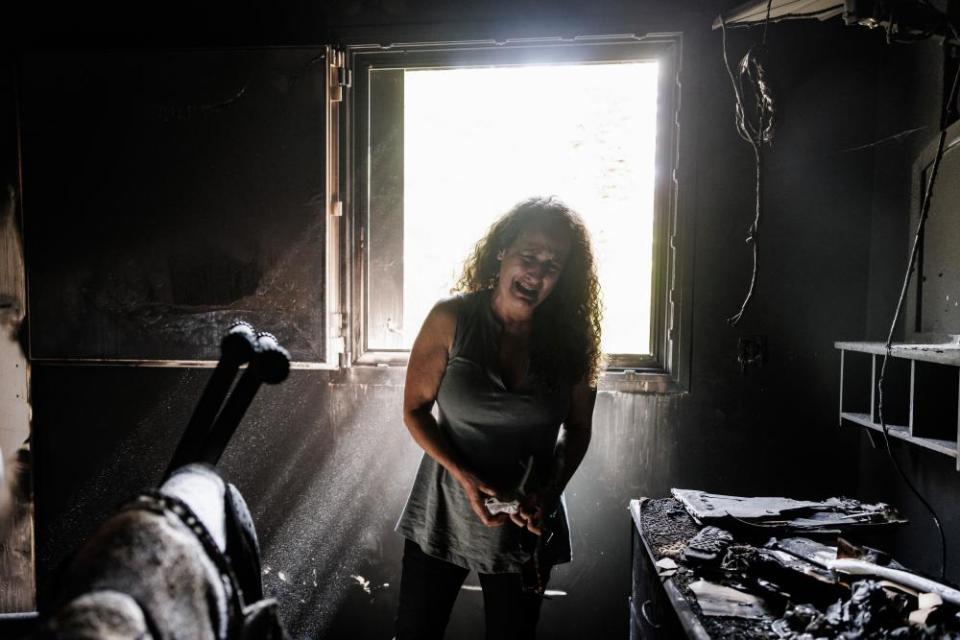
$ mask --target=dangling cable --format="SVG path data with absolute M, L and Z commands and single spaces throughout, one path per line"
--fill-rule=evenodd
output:
M 892 451 L 883 409 L 884 401 L 884 387 L 887 362 L 891 354 L 893 338 L 896 326 L 899 321 L 917 258 L 920 239 L 922 238 L 929 212 L 934 186 L 939 170 L 945 146 L 949 108 L 957 98 L 958 83 L 960 83 L 960 67 L 959 65 L 941 116 L 940 133 L 936 155 L 926 184 L 921 203 L 920 214 L 898 301 L 885 344 L 884 355 L 877 384 L 878 396 L 878 414 L 887 454 L 899 476 L 931 515 L 939 533 L 941 549 L 940 558 L 940 579 L 946 581 L 946 541 L 942 522 L 933 508 L 903 471 Z
M 762 38 L 762 43 L 765 47 L 766 41 L 768 29 L 770 22 L 772 4 L 772 0 L 768 0 L 765 19 L 763 27 Z
M 726 25 L 723 15 L 719 17 L 720 22 L 724 63 L 735 94 L 735 121 L 737 132 L 753 149 L 755 162 L 755 189 L 754 218 L 748 230 L 746 241 L 751 247 L 753 263 L 752 273 L 747 292 L 738 312 L 727 318 L 727 323 L 734 327 L 738 324 L 752 299 L 756 286 L 759 269 L 759 228 L 762 211 L 763 163 L 762 146 L 770 143 L 773 137 L 773 123 L 774 103 L 760 57 L 764 53 L 772 0 L 768 0 L 766 17 L 761 44 L 750 47 L 738 64 L 738 77 L 734 75 L 728 59 L 726 37 Z M 745 82 L 750 84 L 753 93 L 756 118 L 753 122 L 747 117 L 744 99 L 747 89 Z

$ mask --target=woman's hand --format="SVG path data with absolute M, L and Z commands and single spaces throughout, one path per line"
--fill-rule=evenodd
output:
M 466 471 L 461 471 L 456 474 L 455 478 L 463 489 L 472 509 L 483 524 L 489 527 L 501 526 L 508 521 L 508 516 L 504 513 L 493 515 L 488 511 L 484 503 L 485 498 L 489 496 L 497 497 L 496 491 L 484 483 L 471 473 Z
M 513 523 L 520 527 L 524 528 L 538 536 L 543 534 L 544 526 L 544 520 L 546 516 L 554 511 L 559 501 L 559 496 L 548 490 L 541 491 L 529 494 L 522 499 L 518 511 L 510 516 Z

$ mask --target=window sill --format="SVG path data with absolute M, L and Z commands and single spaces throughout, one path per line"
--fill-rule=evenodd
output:
M 687 393 L 689 391 L 667 372 L 654 370 L 609 370 L 602 373 L 598 385 L 598 390 L 632 394 L 678 395 Z
M 598 390 L 603 391 L 633 394 L 647 394 L 670 395 L 684 394 L 689 391 L 668 373 L 655 370 L 609 370 L 602 373 L 598 382 Z M 357 383 L 381 386 L 403 386 L 406 374 L 406 363 L 394 365 L 378 364 L 380 365 L 358 364 L 347 369 L 342 369 L 333 374 L 331 382 L 335 384 Z

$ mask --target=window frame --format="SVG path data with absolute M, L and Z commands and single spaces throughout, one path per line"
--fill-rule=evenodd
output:
M 362 366 L 406 366 L 409 350 L 370 349 L 368 345 L 367 319 L 369 314 L 367 291 L 369 244 L 367 240 L 370 197 L 369 186 L 369 109 L 370 71 L 384 69 L 564 63 L 598 63 L 622 60 L 655 60 L 661 65 L 658 86 L 657 138 L 655 173 L 650 336 L 651 354 L 607 354 L 603 380 L 619 389 L 658 392 L 685 391 L 689 382 L 681 348 L 681 266 L 678 259 L 682 226 L 678 220 L 677 183 L 682 36 L 678 33 L 640 35 L 479 41 L 385 45 L 354 45 L 346 47 L 346 61 L 354 82 L 343 103 L 346 181 L 345 225 L 351 237 L 345 243 L 352 249 L 344 277 L 349 283 L 345 301 L 350 320 L 346 363 Z

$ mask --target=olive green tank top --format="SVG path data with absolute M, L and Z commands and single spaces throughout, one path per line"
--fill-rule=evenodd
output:
M 570 385 L 550 385 L 530 372 L 515 388 L 508 390 L 500 374 L 499 352 L 502 327 L 491 308 L 489 290 L 459 296 L 455 338 L 437 395 L 438 425 L 456 451 L 480 479 L 502 492 L 512 492 L 520 486 L 528 460 L 534 459 L 534 468 L 526 487 L 533 490 L 550 469 L 560 426 L 569 411 Z M 475 516 L 459 483 L 440 465 L 426 453 L 421 460 L 414 484 L 396 528 L 399 533 L 418 544 L 429 555 L 481 573 L 517 573 L 528 559 L 536 540 L 534 535 L 509 522 L 499 527 L 487 527 Z M 553 565 L 570 561 L 570 538 L 563 498 L 558 509 L 547 521 L 552 534 L 546 539 L 545 559 Z

